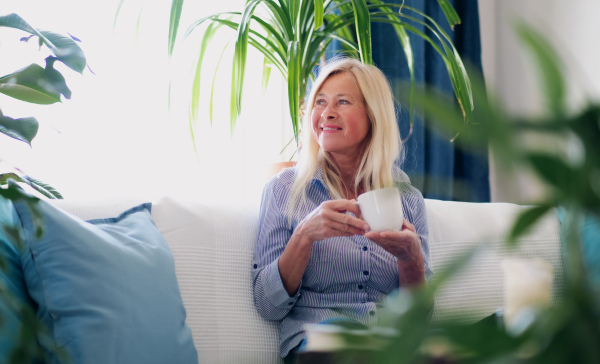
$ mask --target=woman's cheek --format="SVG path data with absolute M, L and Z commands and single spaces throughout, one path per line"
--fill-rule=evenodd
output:
M 318 140 L 318 124 L 319 118 L 317 114 L 313 109 L 313 111 L 311 117 L 311 126 L 313 138 L 316 140 Z

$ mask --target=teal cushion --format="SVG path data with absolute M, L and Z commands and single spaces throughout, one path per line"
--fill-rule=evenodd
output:
M 116 218 L 84 221 L 41 200 L 38 208 L 44 217 L 44 234 L 40 240 L 35 240 L 35 230 L 29 210 L 23 203 L 16 203 L 15 208 L 20 217 L 28 251 L 22 255 L 22 264 L 29 293 L 38 306 L 37 315 L 48 327 L 58 347 L 66 352 L 72 363 L 82 364 L 131 363 L 198 363 L 190 329 L 185 322 L 186 315 L 175 274 L 173 257 L 169 248 L 153 221 L 150 212 L 151 204 L 143 204 L 126 211 Z M 53 364 L 63 362 L 48 345 L 44 345 Z
M 5 228 L 18 228 L 19 224 L 12 202 L 0 196 L 0 258 L 2 261 L 2 268 L 0 271 L 0 284 L 2 288 L 0 298 L 0 362 L 4 363 L 15 351 L 21 333 L 22 318 L 21 314 L 24 309 L 34 310 L 34 304 L 27 291 L 21 267 L 21 250 L 17 248 L 15 242 L 10 239 L 5 232 Z M 27 358 L 21 356 L 20 362 L 25 363 L 32 363 L 31 356 L 36 356 L 37 352 L 30 352 Z
M 600 295 L 600 218 L 592 214 L 585 214 L 578 228 L 581 238 L 581 250 L 582 256 L 592 289 Z M 567 210 L 562 206 L 558 206 L 557 211 L 561 227 L 561 238 L 564 243 L 566 236 L 565 227 L 565 223 L 567 215 Z

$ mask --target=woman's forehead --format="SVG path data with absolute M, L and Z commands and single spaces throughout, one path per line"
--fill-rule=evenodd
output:
M 316 93 L 318 95 L 325 93 L 324 88 L 328 93 L 332 93 L 336 95 L 350 95 L 356 93 L 362 95 L 362 92 L 357 81 L 352 73 L 348 72 L 339 72 L 331 74 L 328 78 L 326 78 L 320 86 Z

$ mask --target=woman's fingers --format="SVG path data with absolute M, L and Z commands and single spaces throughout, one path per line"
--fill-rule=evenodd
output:
M 415 226 L 411 223 L 405 218 L 404 218 L 402 227 L 403 231 L 405 229 L 407 229 L 415 233 L 416 233 L 416 231 Z
M 364 235 L 368 229 L 368 225 L 362 220 L 347 214 L 346 211 L 355 211 L 357 207 L 350 200 L 331 200 L 323 203 L 303 220 L 300 225 L 300 233 L 307 236 L 312 241 L 322 240 L 336 236 L 341 236 Z
M 365 237 L 379 245 L 387 251 L 398 258 L 404 258 L 408 252 L 413 252 L 420 251 L 420 240 L 414 231 L 407 229 L 399 231 L 369 232 L 365 234 Z
M 359 231 L 364 234 L 365 231 L 369 228 L 368 224 L 361 219 L 347 214 L 346 212 L 351 212 L 356 216 L 360 216 L 360 211 L 354 203 L 348 200 L 334 200 L 328 202 L 324 212 L 330 220 L 346 225 L 350 228 L 356 228 L 352 231 Z M 341 231 L 345 231 L 345 229 Z
M 328 201 L 323 204 L 332 210 L 341 213 L 350 212 L 358 217 L 361 216 L 360 208 L 358 206 L 355 202 L 355 200 L 331 200 L 333 201 Z

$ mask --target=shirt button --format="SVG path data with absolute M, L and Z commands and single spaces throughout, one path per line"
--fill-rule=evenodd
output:
M 361 284 L 359 284 L 358 287 L 359 290 L 361 290 L 365 287 Z
M 292 306 L 293 304 L 293 302 L 289 302 L 288 305 L 288 306 Z
M 364 271 L 363 274 L 365 275 L 369 275 L 369 271 Z
M 368 249 L 367 245 L 366 247 L 365 245 L 363 248 L 363 251 L 367 251 Z
M 253 267 L 255 269 L 259 266 L 256 264 L 254 264 Z

